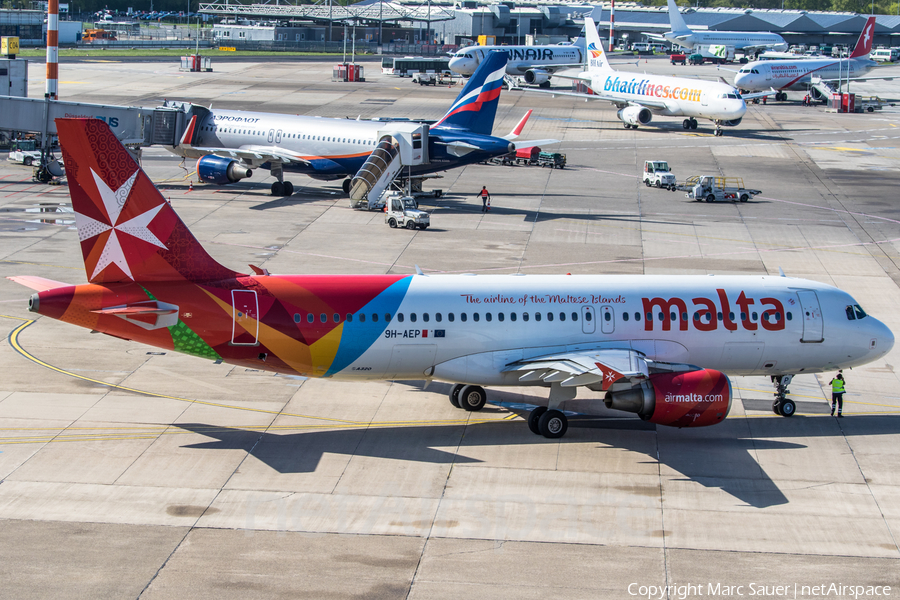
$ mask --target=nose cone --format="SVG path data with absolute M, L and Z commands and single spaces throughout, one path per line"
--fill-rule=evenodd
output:
M 747 73 L 739 73 L 735 75 L 734 83 L 735 87 L 741 89 L 751 89 L 750 85 L 747 84 L 752 84 L 751 74 Z
M 448 64 L 449 68 L 455 72 L 465 75 L 471 75 L 474 71 L 471 65 L 471 60 L 463 57 L 453 57 Z
M 894 336 L 891 330 L 883 323 L 873 318 L 873 323 L 870 325 L 872 338 L 869 342 L 870 360 L 875 360 L 888 354 L 894 346 Z

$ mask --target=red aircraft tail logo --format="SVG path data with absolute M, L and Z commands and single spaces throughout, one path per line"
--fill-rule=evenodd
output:
M 95 119 L 57 119 L 57 126 L 87 275 L 91 283 L 107 283 L 137 281 L 205 281 L 231 278 L 237 274 L 215 262 L 200 245 L 146 175 L 115 137 L 105 122 Z
M 874 39 L 874 29 L 876 20 L 874 16 L 868 18 L 855 47 L 849 58 L 855 58 L 867 56 L 870 54 Z

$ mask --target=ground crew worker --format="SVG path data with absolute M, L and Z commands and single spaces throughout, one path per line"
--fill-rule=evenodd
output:
M 840 371 L 835 378 L 831 380 L 832 390 L 832 394 L 831 415 L 834 416 L 835 412 L 835 403 L 837 403 L 837 416 L 842 417 L 842 411 L 843 395 L 845 392 L 845 384 L 843 376 Z
M 482 212 L 488 212 L 490 208 L 490 194 L 485 185 L 482 189 L 480 194 L 483 204 Z

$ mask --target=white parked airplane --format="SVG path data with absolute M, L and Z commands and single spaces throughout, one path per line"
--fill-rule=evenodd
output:
M 784 60 L 770 60 L 756 61 L 743 66 L 738 72 L 734 80 L 735 86 L 741 90 L 756 91 L 771 90 L 808 90 L 811 86 L 813 76 L 827 82 L 843 80 L 891 79 L 894 77 L 861 77 L 879 64 L 869 59 L 874 37 L 875 17 L 871 16 L 867 20 L 854 49 L 848 58 L 800 58 Z M 775 94 L 777 100 L 787 100 L 786 92 L 780 91 Z
M 785 395 L 792 376 L 863 365 L 883 356 L 893 348 L 894 336 L 883 323 L 867 315 L 852 296 L 832 286 L 803 279 L 764 276 L 518 275 L 274 275 L 255 267 L 255 274 L 240 274 L 218 263 L 208 254 L 104 122 L 96 119 L 57 119 L 57 124 L 88 282 L 77 286 L 28 275 L 9 278 L 34 290 L 28 310 L 94 331 L 220 362 L 282 373 L 345 380 L 439 380 L 453 383 L 450 402 L 469 411 L 481 410 L 486 400 L 485 386 L 536 386 L 549 388 L 549 406 L 534 408 L 527 421 L 532 432 L 554 439 L 565 435 L 568 425 L 561 403 L 575 398 L 579 386 L 604 393 L 606 407 L 632 413 L 654 424 L 682 427 L 713 425 L 725 420 L 733 398 L 728 374 L 772 377 L 776 383 L 775 413 L 791 417 L 797 405 Z
M 773 33 L 714 31 L 694 31 L 687 26 L 674 0 L 667 0 L 671 31 L 661 35 L 644 33 L 646 37 L 655 40 L 671 43 L 691 51 L 702 45 L 725 45 L 749 53 L 765 49 L 784 51 L 788 50 L 788 45 L 780 35 Z
M 557 70 L 567 68 L 576 68 L 584 64 L 585 43 L 583 38 L 579 38 L 573 44 L 529 46 L 472 46 L 461 49 L 454 54 L 449 63 L 449 68 L 456 73 L 465 76 L 471 76 L 488 53 L 499 50 L 508 52 L 510 57 L 507 66 L 507 75 L 523 76 L 526 83 L 539 85 L 545 88 L 550 87 L 550 77 Z
M 597 28 L 592 18 L 585 17 L 585 36 L 587 44 L 587 70 L 575 76 L 557 74 L 556 77 L 563 77 L 587 82 L 594 94 L 585 94 L 574 92 L 543 92 L 611 102 L 619 108 L 617 115 L 627 129 L 650 123 L 654 114 L 685 117 L 683 121 L 683 129 L 697 129 L 697 118 L 709 119 L 715 123 L 715 135 L 722 135 L 722 126 L 737 126 L 748 108 L 736 89 L 726 83 L 612 70 L 602 46 Z M 543 90 L 524 90 L 538 92 Z

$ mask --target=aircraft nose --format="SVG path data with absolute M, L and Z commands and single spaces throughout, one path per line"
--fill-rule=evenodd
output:
M 870 342 L 870 350 L 876 354 L 876 358 L 886 355 L 893 348 L 895 340 L 893 333 L 884 323 L 876 320 L 877 325 L 875 326 L 874 336 Z

